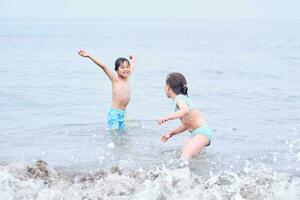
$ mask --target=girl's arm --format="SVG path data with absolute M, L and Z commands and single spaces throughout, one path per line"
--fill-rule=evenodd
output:
M 183 132 L 187 130 L 188 128 L 184 125 L 183 124 L 179 126 L 167 133 L 161 137 L 161 139 L 164 143 L 165 142 L 170 138 L 175 135 Z
M 81 57 L 85 57 L 89 58 L 103 70 L 108 77 L 112 82 L 116 80 L 116 77 L 114 73 L 104 64 L 99 60 L 90 55 L 88 52 L 81 50 L 77 52 L 79 53 L 79 55 L 83 56 Z
M 179 110 L 165 117 L 160 118 L 158 121 L 158 122 L 160 125 L 165 122 L 169 120 L 179 119 L 180 118 L 187 114 L 188 114 L 189 110 L 189 109 L 186 103 L 182 100 L 177 100 L 176 103 L 179 109 Z

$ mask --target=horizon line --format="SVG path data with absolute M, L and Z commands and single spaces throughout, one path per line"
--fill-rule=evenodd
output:
M 0 20 L 108 20 L 117 21 L 115 20 L 123 21 L 127 20 L 134 21 L 300 21 L 300 17 L 299 19 L 292 19 L 286 18 L 288 19 L 276 18 L 278 19 L 264 18 L 258 19 L 254 18 L 234 19 L 226 18 L 228 19 L 214 18 L 216 19 L 200 18 L 180 18 L 182 19 L 174 18 L 114 18 L 94 17 L 86 17 L 82 18 L 74 17 L 24 17 L 0 17 Z

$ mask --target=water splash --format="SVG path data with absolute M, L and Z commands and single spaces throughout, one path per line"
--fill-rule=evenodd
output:
M 12 163 L 8 165 L 0 167 L 0 199 L 113 199 L 120 200 L 131 199 L 135 200 L 140 199 L 150 200 L 155 199 L 223 199 L 251 199 L 255 200 L 266 199 L 300 199 L 300 178 L 289 174 L 275 172 L 267 168 L 254 168 L 250 166 L 245 167 L 243 171 L 238 172 L 228 171 L 221 171 L 216 174 L 211 173 L 200 176 L 192 173 L 188 165 L 174 169 L 170 169 L 163 166 L 150 170 L 127 171 L 116 166 L 111 167 L 108 171 L 100 169 L 88 172 L 56 170 L 48 166 L 46 162 L 42 161 L 37 161 L 33 166 L 27 166 L 22 163 Z
M 296 158 L 294 159 L 298 162 L 300 162 L 300 139 L 296 140 L 290 142 L 287 142 L 289 150 L 290 153 L 293 158 Z

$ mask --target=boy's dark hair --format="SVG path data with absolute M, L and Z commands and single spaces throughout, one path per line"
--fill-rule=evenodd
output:
M 180 73 L 174 72 L 175 73 L 171 73 L 167 76 L 166 83 L 172 89 L 174 93 L 178 95 L 179 94 L 187 95 L 188 97 L 188 89 L 186 80 L 184 76 Z
M 130 66 L 130 63 L 128 59 L 122 57 L 118 58 L 115 62 L 115 71 L 118 71 L 118 68 L 125 62 L 127 62 Z

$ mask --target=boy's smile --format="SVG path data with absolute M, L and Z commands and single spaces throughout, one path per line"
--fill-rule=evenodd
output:
M 118 68 L 118 74 L 123 77 L 126 78 L 128 78 L 130 76 L 131 70 L 131 65 L 130 67 L 129 63 L 125 62 Z

